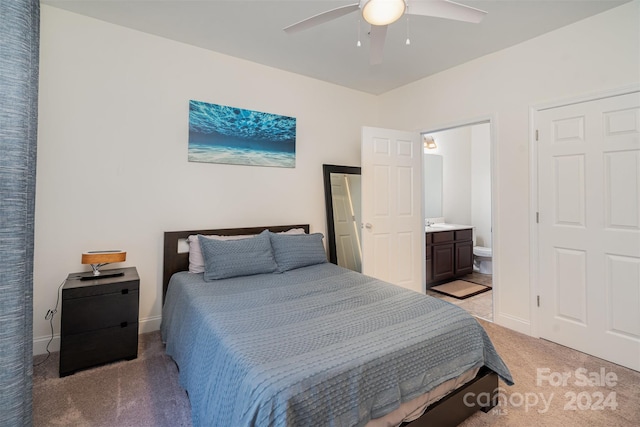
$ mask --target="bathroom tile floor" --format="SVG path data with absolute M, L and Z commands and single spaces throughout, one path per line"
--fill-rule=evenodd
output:
M 493 321 L 493 300 L 492 290 L 464 299 L 459 299 L 442 294 L 433 291 L 427 290 L 427 295 L 433 296 L 455 304 L 466 310 L 472 315 L 489 321 Z M 491 276 L 476 273 L 472 273 L 472 275 L 461 277 L 460 279 L 482 284 L 491 285 Z

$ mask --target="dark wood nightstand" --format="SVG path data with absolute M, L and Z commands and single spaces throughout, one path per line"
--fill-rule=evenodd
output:
M 122 271 L 124 275 L 114 277 L 80 280 L 80 273 L 74 273 L 69 275 L 62 289 L 62 307 L 59 375 L 63 377 L 74 373 L 79 370 L 122 359 L 134 360 L 137 356 L 138 336 L 139 291 L 139 277 L 135 267 L 102 271 L 109 272 Z

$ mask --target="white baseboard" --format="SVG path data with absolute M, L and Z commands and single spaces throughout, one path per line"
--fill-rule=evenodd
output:
M 526 335 L 531 336 L 531 325 L 529 321 L 525 319 L 501 313 L 494 313 L 494 322 L 498 325 L 508 328 Z
M 60 334 L 54 334 L 52 339 L 51 335 L 38 337 L 34 337 L 33 342 L 33 355 L 47 354 L 47 345 L 51 339 L 49 346 L 49 351 L 52 352 L 59 351 L 60 347 Z M 161 316 L 154 316 L 139 320 L 138 330 L 139 334 L 147 333 L 159 330 L 161 322 Z
M 149 317 L 139 320 L 139 334 L 147 333 L 159 330 L 161 322 L 162 316 L 152 316 L 154 317 Z
M 59 334 L 55 334 L 52 339 L 51 335 L 42 337 L 38 337 L 34 338 L 33 343 L 33 356 L 47 353 L 46 349 L 50 339 L 51 343 L 49 346 L 49 352 L 59 351 L 60 347 L 60 338 Z

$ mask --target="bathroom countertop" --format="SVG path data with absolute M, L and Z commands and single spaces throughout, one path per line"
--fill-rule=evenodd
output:
M 429 233 L 446 231 L 450 231 L 467 229 L 471 229 L 474 227 L 469 225 L 464 225 L 444 223 L 437 223 L 430 226 L 425 226 L 425 233 Z

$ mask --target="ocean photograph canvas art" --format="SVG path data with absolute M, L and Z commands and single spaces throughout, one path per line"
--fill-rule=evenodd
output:
M 189 104 L 189 127 L 188 160 L 192 162 L 222 163 L 228 164 L 295 168 L 296 118 L 191 100 Z

